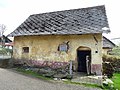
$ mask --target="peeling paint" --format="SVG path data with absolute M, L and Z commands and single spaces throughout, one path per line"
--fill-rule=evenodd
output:
M 91 64 L 98 64 L 102 65 L 102 36 L 101 34 L 97 34 L 95 35 L 98 42 L 97 47 L 96 45 L 96 41 L 94 39 L 92 34 L 88 35 L 54 35 L 38 36 L 19 36 L 14 38 L 14 45 L 13 56 L 16 60 L 18 59 L 35 60 L 36 63 L 36 59 L 37 60 L 41 62 L 47 61 L 52 62 L 69 62 L 71 60 L 76 62 L 77 54 L 77 49 L 81 46 L 89 47 L 91 50 Z M 69 48 L 67 52 L 61 51 L 63 52 L 58 51 L 58 46 L 62 43 L 67 41 L 69 41 Z M 22 47 L 29 47 L 29 53 L 23 53 L 22 51 Z M 98 53 L 95 53 L 96 50 L 98 50 Z

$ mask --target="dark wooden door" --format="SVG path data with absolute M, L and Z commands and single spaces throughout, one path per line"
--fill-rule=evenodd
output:
M 78 50 L 77 52 L 78 64 L 78 72 L 87 72 L 86 63 L 86 56 L 89 55 L 90 57 L 91 51 L 82 51 Z

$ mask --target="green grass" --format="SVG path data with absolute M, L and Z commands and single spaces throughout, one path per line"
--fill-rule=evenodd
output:
M 47 80 L 52 80 L 52 78 L 45 77 L 41 75 L 36 72 L 30 71 L 32 70 L 27 70 L 19 68 L 17 68 L 16 71 L 22 72 L 24 74 L 32 76 L 40 79 Z
M 120 90 L 120 73 L 114 73 L 113 77 L 110 79 L 113 81 L 113 86 L 115 87 L 111 88 L 111 86 L 112 84 L 108 84 L 108 86 L 103 86 L 103 90 Z
M 112 81 L 114 82 L 114 86 L 116 90 L 117 89 L 120 90 L 120 73 L 114 73 L 114 75 L 112 79 Z

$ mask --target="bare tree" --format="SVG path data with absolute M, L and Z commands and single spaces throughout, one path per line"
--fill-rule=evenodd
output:
M 6 26 L 4 24 L 0 24 L 0 34 L 2 47 L 4 47 L 5 41 L 3 35 L 6 30 Z

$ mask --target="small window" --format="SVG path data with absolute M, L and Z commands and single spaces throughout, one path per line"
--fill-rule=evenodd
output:
M 23 53 L 29 53 L 29 47 L 23 47 Z
M 68 46 L 65 44 L 60 44 L 58 49 L 59 51 L 63 51 L 67 52 L 68 50 Z

